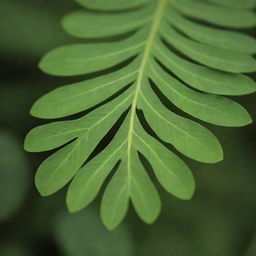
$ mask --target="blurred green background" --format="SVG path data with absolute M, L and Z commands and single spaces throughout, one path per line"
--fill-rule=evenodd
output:
M 69 82 L 68 78 L 58 78 L 45 75 L 38 70 L 37 63 L 44 53 L 57 46 L 77 41 L 65 34 L 61 28 L 60 21 L 62 16 L 72 10 L 79 8 L 72 0 L 0 0 L 0 54 L 1 58 L 0 93 L 0 250 L 0 256 L 39 256 L 43 255 L 66 256 L 228 256 L 256 256 L 256 130 L 255 124 L 242 128 L 223 128 L 208 126 L 218 137 L 223 145 L 226 160 L 218 164 L 210 165 L 198 163 L 185 159 L 192 169 L 197 182 L 196 194 L 191 201 L 185 202 L 174 198 L 158 187 L 163 203 L 161 215 L 153 225 L 148 226 L 139 221 L 132 208 L 120 227 L 113 232 L 107 231 L 101 223 L 98 212 L 99 199 L 88 208 L 77 214 L 68 214 L 65 205 L 65 189 L 48 198 L 41 198 L 35 189 L 33 179 L 37 167 L 46 156 L 45 154 L 28 154 L 23 151 L 22 146 L 25 135 L 33 127 L 44 122 L 29 116 L 29 109 L 37 98 L 52 89 Z M 255 94 L 235 99 L 245 106 L 256 121 Z

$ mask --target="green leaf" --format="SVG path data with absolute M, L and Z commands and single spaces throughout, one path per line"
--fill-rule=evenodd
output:
M 243 107 L 237 103 L 227 98 L 220 96 L 202 93 L 191 89 L 171 76 L 166 73 L 155 61 L 152 61 L 151 66 L 151 71 L 149 75 L 158 87 L 165 95 L 170 101 L 185 112 L 204 121 L 214 124 L 224 126 L 229 126 L 233 127 L 247 125 L 252 122 L 251 118 L 247 111 Z
M 148 2 L 150 1 L 148 0 L 131 0 L 124 2 L 119 1 L 121 0 L 114 0 L 108 1 L 108 4 L 106 4 L 105 0 L 96 0 L 98 1 L 90 0 L 74 0 L 85 7 L 97 10 L 111 11 L 116 10 L 123 10 L 130 9 L 142 6 L 143 5 Z
M 204 26 L 192 21 L 185 18 L 172 8 L 169 8 L 168 13 L 170 14 L 166 16 L 170 24 L 172 24 L 175 28 L 193 39 L 212 46 L 241 52 L 246 53 L 252 54 L 256 52 L 256 40 L 250 36 L 236 32 L 213 28 Z
M 137 152 L 132 152 L 132 156 L 134 160 L 132 161 L 131 166 L 132 170 L 131 179 L 131 200 L 134 206 L 136 211 L 141 218 L 143 220 L 147 223 L 153 223 L 160 213 L 161 207 L 161 203 L 160 198 L 152 182 L 145 171 L 138 157 Z
M 104 136 L 111 127 L 112 123 L 118 119 L 121 111 L 125 111 L 127 107 L 127 102 L 129 105 L 129 98 L 127 95 L 131 96 L 128 91 L 114 101 L 120 103 L 111 109 L 111 105 L 106 107 L 105 105 L 97 109 L 98 115 L 94 115 L 93 112 L 82 119 L 82 124 L 86 123 L 87 127 L 85 132 L 81 133 L 76 140 L 70 143 L 53 154 L 44 161 L 39 168 L 35 180 L 37 188 L 41 194 L 45 196 L 54 193 L 69 182 L 77 172 L 92 152 L 98 143 Z M 66 132 L 59 134 L 59 130 L 52 130 L 54 133 L 49 134 L 48 126 L 53 126 L 50 124 L 45 126 L 36 128 L 28 135 L 25 141 L 25 148 L 31 151 L 39 151 L 50 150 L 67 142 L 71 139 L 69 134 L 68 137 Z M 75 139 L 76 134 L 72 130 L 68 130 L 69 133 L 71 132 Z M 42 141 L 37 140 L 39 134 Z M 76 128 L 77 130 L 77 126 L 72 126 Z
M 116 171 L 114 176 L 110 182 L 103 196 L 101 206 L 101 217 L 103 222 L 108 229 L 111 230 L 115 229 L 121 222 L 125 216 L 128 209 L 129 201 L 129 196 L 131 183 L 130 178 L 127 174 L 125 164 L 121 163 L 120 167 Z
M 82 165 L 84 161 L 84 155 L 89 156 L 87 145 L 85 142 L 85 138 L 81 138 L 69 144 L 65 147 L 53 154 L 44 161 L 40 166 L 36 174 L 35 181 L 36 187 L 43 197 L 51 194 L 57 191 L 65 185 L 76 173 Z M 85 152 L 82 155 L 81 152 Z
M 72 181 L 67 194 L 67 204 L 71 212 L 75 212 L 80 210 L 86 206 L 95 198 L 108 174 L 109 174 L 118 161 L 120 156 L 120 153 L 124 151 L 124 147 L 126 146 L 126 141 L 123 141 L 122 137 L 118 136 L 108 147 L 107 149 L 102 151 L 99 156 L 91 160 L 88 164 L 83 167 Z
M 206 1 L 211 2 L 215 4 L 224 5 L 224 6 L 236 8 L 241 9 L 251 9 L 255 7 L 256 5 L 256 4 L 255 0 L 246 0 L 242 1 L 238 0 L 224 0 L 226 1 L 220 0 L 208 0 Z
M 92 139 L 92 141 L 99 139 L 104 136 L 103 128 L 106 127 L 106 132 L 111 128 L 111 124 L 115 122 L 118 118 L 129 106 L 133 95 L 132 88 L 130 88 L 124 93 L 118 97 L 109 104 L 101 106 L 94 111 L 88 114 L 81 118 L 75 120 L 69 121 L 65 121 L 53 122 L 45 125 L 39 126 L 30 131 L 26 137 L 25 141 L 24 146 L 27 151 L 38 152 L 50 150 L 58 147 L 80 136 L 86 137 L 85 140 L 89 140 Z M 101 129 L 96 134 L 95 129 L 100 125 Z M 90 133 L 94 133 L 94 138 L 90 138 Z
M 252 27 L 256 25 L 256 14 L 251 10 L 237 10 L 232 8 L 228 8 L 212 4 L 198 0 L 169 0 L 172 6 L 176 8 L 183 14 L 193 18 L 199 19 L 213 24 L 225 27 L 234 28 L 247 28 Z M 220 2 L 222 0 L 216 0 Z M 232 0 L 228 0 L 229 3 Z M 235 0 L 236 3 L 239 0 Z
M 238 73 L 241 72 L 253 72 L 256 68 L 256 61 L 253 57 L 246 54 L 241 53 L 229 50 L 225 50 L 220 48 L 206 45 L 188 39 L 177 32 L 169 26 L 163 23 L 162 28 L 162 36 L 167 42 L 187 56 L 201 64 L 205 65 L 212 68 L 228 72 Z
M 252 93 L 256 91 L 256 86 L 255 81 L 246 76 L 240 74 L 236 74 L 226 73 L 190 62 L 184 59 L 179 57 L 170 51 L 168 49 L 162 42 L 158 41 L 154 46 L 155 57 L 165 66 L 179 78 L 187 84 L 196 89 L 206 92 L 215 94 L 230 95 L 239 95 L 248 94 Z
M 179 158 L 160 143 L 150 136 L 142 132 L 142 126 L 138 125 L 135 132 L 135 141 L 136 145 L 141 153 L 147 158 L 153 167 L 155 175 L 160 183 L 169 193 L 173 194 L 178 198 L 186 200 L 191 198 L 194 192 L 195 188 L 195 184 L 194 179 L 191 172 L 186 164 Z
M 137 0 L 122 2 L 118 0 L 101 1 L 78 0 L 87 10 L 73 13 L 64 18 L 63 25 L 70 34 L 87 40 L 78 44 L 63 46 L 48 53 L 40 62 L 40 68 L 50 74 L 64 76 L 87 75 L 92 78 L 61 87 L 50 92 L 37 101 L 32 108 L 31 114 L 39 118 L 56 119 L 79 113 L 80 118 L 73 120 L 59 120 L 33 129 L 28 135 L 25 141 L 25 150 L 33 152 L 45 151 L 60 148 L 43 162 L 36 175 L 36 185 L 42 195 L 52 194 L 71 181 L 67 194 L 67 205 L 70 212 L 77 212 L 92 202 L 106 182 L 106 188 L 103 194 L 101 204 L 101 217 L 106 227 L 111 230 L 119 225 L 127 213 L 130 200 L 141 220 L 150 224 L 159 216 L 161 205 L 158 193 L 143 161 L 143 156 L 149 162 L 157 179 L 166 191 L 183 200 L 190 200 L 195 190 L 195 183 L 190 169 L 180 158 L 170 151 L 172 147 L 191 159 L 206 163 L 215 163 L 223 159 L 223 150 L 217 138 L 201 124 L 183 116 L 183 112 L 201 120 L 215 125 L 237 127 L 248 125 L 252 121 L 250 116 L 242 106 L 222 95 L 243 95 L 255 92 L 255 82 L 244 73 L 256 71 L 256 60 L 251 56 L 256 50 L 255 40 L 241 32 L 233 32 L 228 28 L 247 28 L 256 25 L 255 15 L 251 9 L 253 3 L 247 0 L 244 7 L 237 2 L 228 1 L 223 5 L 217 0 L 208 1 L 188 0 Z M 202 21 L 218 25 L 219 29 L 206 26 Z M 177 107 L 182 111 L 179 115 L 175 113 Z
M 52 75 L 67 76 L 79 75 L 86 74 L 98 71 L 104 69 L 108 68 L 111 62 L 111 66 L 113 66 L 127 59 L 127 58 L 135 56 L 143 47 L 144 43 L 141 39 L 141 34 L 136 34 L 135 36 L 124 41 L 116 43 L 84 44 L 77 44 L 64 46 L 56 49 L 48 53 L 40 62 L 39 67 L 44 71 Z
M 139 107 L 143 110 L 145 117 L 149 124 L 160 138 L 165 141 L 172 144 L 176 148 L 185 155 L 199 161 L 207 163 L 213 163 L 221 161 L 223 158 L 223 154 L 221 146 L 216 138 L 212 133 L 202 126 L 196 123 L 191 120 L 184 118 L 170 111 L 163 106 L 161 104 L 160 100 L 153 93 L 151 89 L 150 90 L 149 86 L 143 88 L 143 92 L 140 94 L 142 99 Z
M 56 89 L 40 98 L 33 106 L 31 110 L 31 114 L 36 117 L 42 118 L 46 118 L 50 119 L 59 118 L 78 113 L 95 106 L 95 104 L 100 103 L 110 97 L 117 92 L 135 80 L 137 71 L 133 65 L 128 65 L 130 66 L 123 68 L 120 72 L 115 72 L 92 79 L 81 82 L 74 84 L 67 85 Z M 53 108 L 56 111 L 52 111 Z
M 68 15 L 63 19 L 63 25 L 66 31 L 70 34 L 77 37 L 84 38 L 92 38 L 113 36 L 117 35 L 124 34 L 137 29 L 147 23 L 152 19 L 152 5 L 149 5 L 149 7 L 139 9 L 131 13 L 130 12 L 124 13 L 117 13 L 111 15 L 107 13 L 94 13 L 83 11 L 78 11 Z M 127 20 L 132 21 L 127 24 Z M 93 26 L 90 25 L 93 24 Z

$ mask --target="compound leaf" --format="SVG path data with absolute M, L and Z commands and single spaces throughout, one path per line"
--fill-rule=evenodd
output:
M 241 105 L 226 97 L 249 94 L 255 92 L 255 82 L 245 74 L 256 70 L 256 62 L 252 55 L 256 53 L 256 44 L 253 38 L 243 33 L 230 30 L 234 28 L 249 28 L 256 25 L 256 16 L 252 9 L 255 5 L 255 1 L 245 0 L 242 5 L 239 1 L 201 0 L 134 0 L 130 1 L 110 0 L 76 0 L 86 9 L 67 15 L 63 20 L 63 26 L 69 34 L 86 40 L 78 44 L 68 45 L 55 49 L 42 58 L 39 67 L 51 75 L 68 76 L 87 75 L 91 77 L 75 83 L 63 86 L 50 92 L 37 101 L 31 109 L 31 115 L 47 119 L 63 118 L 79 113 L 80 118 L 68 120 L 58 120 L 34 129 L 26 136 L 25 149 L 31 152 L 38 152 L 58 149 L 43 162 L 36 175 L 36 185 L 41 195 L 51 195 L 71 181 L 67 194 L 67 207 L 72 212 L 77 212 L 92 202 L 99 193 L 103 185 L 107 183 L 102 198 L 100 211 L 103 222 L 108 229 L 113 229 L 120 224 L 127 212 L 130 202 L 141 219 L 147 223 L 152 223 L 160 213 L 161 201 L 144 162 L 148 161 L 156 178 L 166 191 L 183 200 L 191 199 L 195 190 L 195 182 L 189 167 L 176 154 L 171 152 L 169 144 L 182 154 L 194 160 L 206 163 L 215 163 L 223 159 L 223 151 L 218 139 L 207 128 L 188 117 L 183 117 L 182 112 L 208 123 L 223 126 L 238 127 L 247 125 L 252 122 L 250 115 Z M 207 26 L 204 22 L 218 26 L 218 28 Z M 172 105 L 181 110 L 178 115 Z

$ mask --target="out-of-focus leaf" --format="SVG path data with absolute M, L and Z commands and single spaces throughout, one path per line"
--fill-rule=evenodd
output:
M 0 245 L 0 255 L 3 256 L 32 256 L 28 250 L 22 246 L 18 244 L 14 243 L 6 243 L 8 244 L 4 244 Z
M 39 0 L 35 1 L 29 0 L 24 1 L 16 0 L 8 1 L 10 0 L 1 0 L 0 9 L 0 31 L 1 35 L 0 46 L 0 55 L 8 59 L 15 59 L 15 62 L 34 57 L 38 58 L 41 54 L 55 46 L 71 40 L 66 36 L 59 25 L 59 22 L 61 15 L 57 10 L 67 10 L 70 5 L 69 1 L 63 1 L 60 8 L 56 5 L 56 9 L 50 1 L 43 1 Z M 49 5 L 53 8 L 45 8 L 46 4 L 43 2 L 49 2 Z M 20 58 L 16 56 L 20 56 Z
M 170 256 L 201 256 L 200 247 L 198 247 L 194 244 L 192 239 L 185 235 L 180 232 L 173 227 L 168 232 L 164 232 L 167 230 L 162 229 L 158 229 L 151 233 L 144 242 L 139 247 L 137 255 L 142 256 L 153 256 L 157 255 Z
M 64 214 L 57 218 L 56 229 L 55 235 L 58 243 L 63 252 L 68 256 L 130 256 L 134 255 L 133 250 L 133 245 L 128 232 L 125 228 L 121 227 L 111 232 L 107 231 L 101 223 L 96 212 L 88 210 L 72 215 L 68 214 Z
M 246 250 L 245 254 L 242 256 L 255 256 L 256 254 L 256 233 L 255 233 L 252 238 L 247 249 Z
M 1 93 L 0 94 L 0 114 L 1 120 L 4 120 L 4 126 L 10 128 L 8 127 L 12 127 L 16 128 L 20 131 L 25 128 L 28 123 L 29 118 L 27 114 L 29 107 L 35 96 L 38 92 L 42 91 L 42 84 L 35 84 L 35 80 L 32 81 L 21 81 L 16 83 L 10 82 L 8 84 L 0 82 Z M 18 129 L 17 124 L 20 124 Z M 30 86 L 31 84 L 35 87 Z
M 12 216 L 18 210 L 22 203 L 28 189 L 29 177 L 27 161 L 26 161 L 24 153 L 20 144 L 13 135 L 9 133 L 4 131 L 0 131 L 0 220 L 5 220 Z

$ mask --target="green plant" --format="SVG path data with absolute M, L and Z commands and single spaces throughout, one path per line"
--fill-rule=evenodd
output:
M 33 152 L 47 151 L 63 146 L 42 163 L 36 175 L 36 186 L 44 197 L 59 190 L 73 178 L 67 193 L 67 206 L 71 212 L 76 212 L 88 205 L 97 195 L 104 181 L 115 166 L 116 170 L 104 193 L 101 206 L 101 215 L 104 223 L 109 229 L 113 229 L 121 222 L 127 211 L 130 198 L 140 218 L 148 223 L 154 222 L 160 211 L 160 200 L 157 192 L 142 164 L 141 154 L 149 161 L 159 182 L 170 193 L 181 199 L 191 199 L 195 187 L 193 177 L 187 165 L 166 147 L 166 142 L 189 158 L 206 163 L 215 163 L 223 159 L 222 148 L 216 137 L 208 130 L 196 122 L 176 114 L 170 110 L 174 105 L 191 116 L 211 124 L 234 127 L 243 126 L 251 123 L 251 117 L 244 108 L 237 103 L 221 95 L 237 96 L 255 92 L 255 82 L 250 78 L 242 74 L 256 71 L 256 61 L 251 55 L 256 52 L 256 41 L 247 35 L 231 30 L 254 27 L 256 23 L 256 16 L 251 10 L 255 5 L 255 1 L 221 0 L 133 0 L 129 1 L 77 0 L 80 4 L 85 6 L 87 10 L 73 13 L 64 18 L 63 25 L 67 32 L 74 36 L 87 39 L 104 39 L 100 42 L 88 42 L 64 46 L 49 52 L 40 63 L 40 68 L 48 74 L 63 76 L 74 76 L 94 73 L 95 78 L 61 87 L 45 95 L 35 103 L 31 110 L 32 116 L 48 119 L 62 118 L 87 110 L 83 117 L 68 121 L 58 121 L 35 128 L 28 135 L 25 141 L 25 150 Z M 118 120 L 119 128 L 111 142 L 93 158 L 91 156 L 95 148 Z

